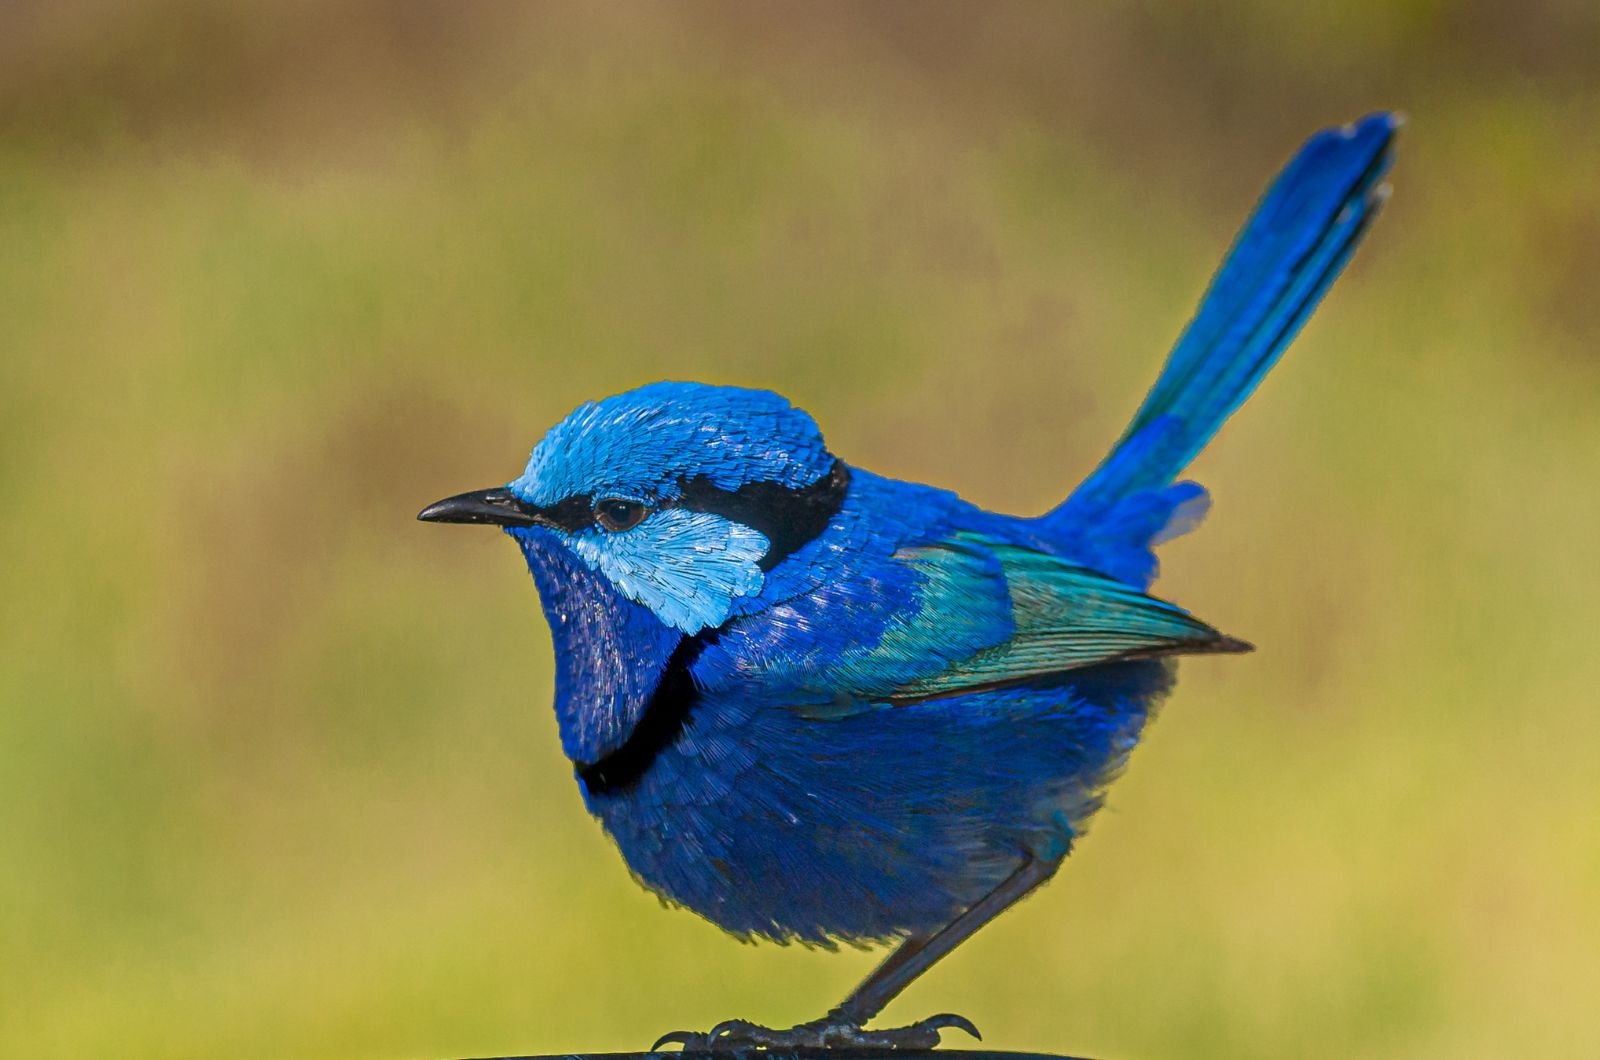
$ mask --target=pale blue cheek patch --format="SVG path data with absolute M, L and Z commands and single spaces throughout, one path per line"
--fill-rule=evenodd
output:
M 590 567 L 600 572 L 625 596 L 650 609 L 664 623 L 688 635 L 723 624 L 732 613 L 734 600 L 760 593 L 765 577 L 758 564 L 769 548 L 769 540 L 757 530 L 717 515 L 674 508 L 657 512 L 633 529 L 616 535 L 594 528 L 569 536 L 570 547 Z

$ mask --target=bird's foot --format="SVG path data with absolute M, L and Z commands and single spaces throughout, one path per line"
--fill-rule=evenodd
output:
M 651 1048 L 658 1052 L 664 1045 L 677 1044 L 684 1053 L 757 1049 L 776 1050 L 807 1049 L 931 1049 L 939 1044 L 942 1030 L 953 1028 L 960 1029 L 981 1040 L 981 1035 L 971 1021 L 959 1015 L 946 1013 L 933 1016 L 904 1027 L 885 1029 L 867 1029 L 846 1019 L 832 1015 L 785 1030 L 777 1030 L 742 1020 L 727 1020 L 706 1032 L 675 1031 L 664 1035 Z

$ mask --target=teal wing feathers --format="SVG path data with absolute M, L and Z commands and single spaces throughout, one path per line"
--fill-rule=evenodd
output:
M 875 643 L 844 652 L 829 669 L 830 702 L 796 708 L 815 717 L 836 717 L 889 703 L 913 703 L 1042 679 L 1051 675 L 1115 661 L 1168 655 L 1246 651 L 1250 645 L 1225 635 L 1181 609 L 1108 576 L 1047 553 L 977 533 L 959 533 L 936 542 L 900 548 L 893 560 L 912 576 L 916 606 L 900 610 Z
M 1249 651 L 1248 644 L 1227 636 L 1173 604 L 1155 598 L 1103 574 L 1023 546 L 987 542 L 963 536 L 933 548 L 986 554 L 999 564 L 1014 630 L 1007 639 L 954 661 L 940 671 L 902 684 L 893 692 L 895 701 L 926 699 L 1037 679 L 1060 672 L 1122 660 L 1179 654 Z M 921 619 L 935 628 L 944 620 L 942 612 L 962 610 L 962 588 L 930 582 Z M 925 562 L 922 554 L 910 558 L 911 563 Z M 983 592 L 979 587 L 965 587 L 965 592 Z

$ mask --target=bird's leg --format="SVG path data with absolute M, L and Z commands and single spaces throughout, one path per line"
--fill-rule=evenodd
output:
M 915 979 L 995 917 L 1048 880 L 1059 867 L 1061 858 L 1045 861 L 1031 859 L 947 925 L 932 934 L 910 936 L 825 1017 L 785 1030 L 775 1030 L 741 1020 L 728 1020 L 705 1033 L 674 1032 L 662 1037 L 653 1048 L 679 1042 L 685 1052 L 760 1047 L 772 1049 L 809 1048 L 931 1048 L 939 1043 L 940 1030 L 956 1027 L 979 1037 L 976 1028 L 962 1016 L 947 1014 L 933 1016 L 905 1027 L 882 1030 L 867 1030 L 863 1027 Z
M 1060 866 L 1061 858 L 1049 861 L 1029 860 L 993 890 L 939 931 L 929 936 L 909 938 L 865 979 L 830 1015 L 858 1027 L 874 1017 L 894 998 L 934 964 L 1002 912 L 1050 879 Z

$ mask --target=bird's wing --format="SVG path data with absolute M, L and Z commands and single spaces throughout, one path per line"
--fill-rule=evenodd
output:
M 961 533 L 939 542 L 900 548 L 894 558 L 915 577 L 915 607 L 898 613 L 872 646 L 838 660 L 828 669 L 834 702 L 800 709 L 820 717 L 851 713 L 870 703 L 912 703 L 1041 679 L 1054 674 L 1115 661 L 1180 654 L 1246 651 L 1250 645 L 1224 635 L 1175 605 L 1154 598 L 1108 576 L 1036 550 L 973 533 Z

